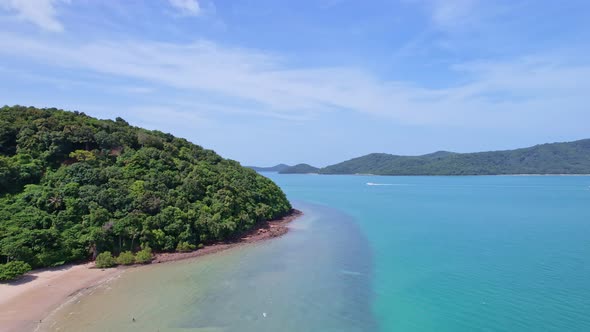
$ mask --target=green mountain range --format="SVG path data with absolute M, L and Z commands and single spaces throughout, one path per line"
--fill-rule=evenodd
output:
M 387 175 L 490 175 L 513 174 L 590 174 L 590 138 L 572 142 L 544 144 L 531 147 L 512 150 L 471 153 L 456 153 L 444 151 L 418 156 L 403 156 L 380 153 L 375 153 L 356 158 L 320 169 L 319 174 L 364 174 Z
M 460 153 L 441 151 L 419 156 L 405 156 L 380 153 L 373 153 L 322 168 L 317 168 L 307 164 L 300 164 L 293 166 L 282 164 L 269 168 L 253 168 L 259 171 L 272 171 L 284 174 L 363 174 L 386 175 L 490 175 L 513 174 L 590 174 L 590 138 L 571 142 L 542 144 L 531 147 L 512 150 L 480 152 L 474 153 Z

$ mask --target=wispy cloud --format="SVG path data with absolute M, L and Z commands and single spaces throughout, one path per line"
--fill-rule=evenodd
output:
M 194 16 L 199 15 L 201 12 L 201 8 L 198 1 L 196 0 L 168 0 L 171 6 L 178 10 L 181 14 L 185 15 Z
M 497 27 L 501 24 L 512 23 L 514 22 L 506 22 L 505 18 L 521 11 L 526 7 L 526 1 L 515 0 L 507 2 L 495 1 L 469 0 L 403 0 L 403 1 L 421 6 L 427 15 L 434 29 L 449 32 L 465 30 L 463 32 L 469 31 L 477 34 L 479 30 L 485 27 Z
M 193 98 L 185 103 L 205 104 L 211 109 L 266 115 L 282 118 L 307 118 L 313 115 L 344 110 L 371 114 L 389 118 L 402 123 L 484 126 L 527 126 L 559 116 L 565 112 L 572 114 L 582 112 L 590 82 L 590 65 L 586 63 L 572 64 L 555 54 L 512 58 L 501 61 L 480 61 L 455 64 L 450 69 L 466 83 L 449 87 L 428 88 L 409 82 L 382 79 L 368 71 L 354 67 L 294 68 L 286 65 L 287 59 L 277 55 L 254 50 L 227 47 L 208 41 L 201 41 L 185 44 L 133 41 L 92 42 L 69 44 L 2 33 L 0 37 L 0 54 L 31 58 L 38 63 L 93 72 L 108 76 L 138 79 L 140 84 L 159 85 L 184 91 Z M 542 118 L 534 116 L 544 114 Z
M 57 2 L 69 2 L 69 0 L 0 0 L 0 9 L 14 13 L 15 13 L 17 18 L 23 20 L 27 21 L 36 25 L 43 29 L 56 32 L 60 32 L 64 30 L 62 23 L 57 18 L 55 6 Z
M 472 16 L 473 12 L 476 8 L 477 0 L 428 0 L 433 22 L 437 25 L 444 28 L 462 24 Z

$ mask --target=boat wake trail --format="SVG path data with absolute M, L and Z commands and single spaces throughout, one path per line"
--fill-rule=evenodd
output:
M 377 183 L 367 182 L 366 185 L 369 186 L 403 186 L 406 184 L 399 184 L 383 183 Z

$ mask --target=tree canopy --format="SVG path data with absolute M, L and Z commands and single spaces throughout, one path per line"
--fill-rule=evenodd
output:
M 256 223 L 285 215 L 292 208 L 283 192 L 270 180 L 242 166 L 238 162 L 222 158 L 214 152 L 172 135 L 131 126 L 123 119 L 99 120 L 78 112 L 18 106 L 0 108 L 0 262 L 23 261 L 34 267 L 51 266 L 94 257 L 101 252 L 119 253 L 148 247 L 159 251 L 173 251 L 180 245 L 194 247 L 200 244 L 232 238 L 253 227 Z

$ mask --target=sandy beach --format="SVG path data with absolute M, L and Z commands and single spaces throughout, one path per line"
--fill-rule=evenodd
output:
M 33 331 L 41 320 L 69 298 L 85 288 L 92 287 L 120 274 L 124 269 L 95 269 L 93 262 L 82 265 L 68 265 L 56 268 L 37 270 L 31 272 L 15 282 L 0 284 L 0 331 Z
M 79 265 L 66 265 L 61 267 L 35 270 L 28 273 L 19 280 L 8 283 L 0 283 L 0 332 L 34 331 L 37 327 L 47 316 L 70 298 L 85 289 L 94 287 L 123 273 L 126 267 L 106 269 L 96 269 L 93 262 Z M 288 231 L 287 224 L 302 215 L 302 211 L 294 210 L 288 215 L 279 219 L 262 223 L 252 230 L 239 237 L 232 242 L 216 243 L 192 252 L 182 253 L 156 253 L 152 263 L 160 263 L 185 259 L 211 254 L 232 248 L 242 244 L 256 242 L 281 236 Z

